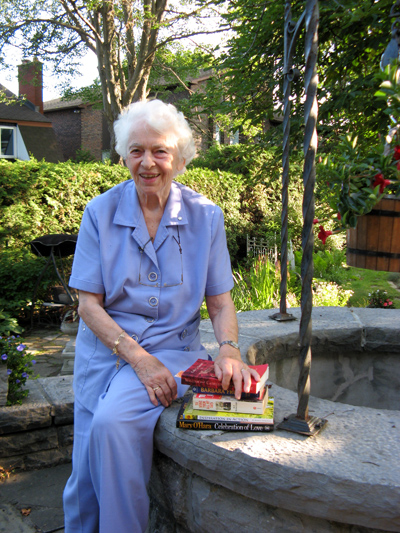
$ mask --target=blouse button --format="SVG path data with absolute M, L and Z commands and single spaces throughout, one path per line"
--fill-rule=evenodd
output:
M 156 272 L 150 272 L 148 275 L 148 280 L 152 282 L 156 281 L 158 278 L 158 276 Z
M 136 334 L 132 334 L 131 337 L 133 340 L 137 342 L 138 340 L 138 336 Z
M 144 318 L 146 319 L 145 320 L 150 323 L 152 323 L 156 320 L 154 319 L 156 318 L 148 316 Z
M 186 346 L 183 351 L 187 351 L 186 352 L 190 351 L 190 347 L 188 346 Z
M 156 307 L 158 304 L 158 298 L 154 297 L 150 297 L 148 301 L 149 301 L 149 303 L 152 307 Z
M 181 339 L 184 339 L 187 335 L 188 334 L 187 329 L 184 329 L 181 334 Z

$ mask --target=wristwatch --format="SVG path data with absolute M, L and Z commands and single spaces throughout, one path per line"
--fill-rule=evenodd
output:
M 235 342 L 231 340 L 226 340 L 222 342 L 218 345 L 221 347 L 226 344 L 228 344 L 237 349 L 240 350 L 238 343 Z

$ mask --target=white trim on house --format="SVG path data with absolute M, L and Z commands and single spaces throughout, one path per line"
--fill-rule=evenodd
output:
M 18 126 L 12 126 L 0 125 L 0 158 L 5 159 L 12 159 L 29 160 L 30 158 L 21 134 L 20 130 Z M 11 142 L 7 140 L 6 134 L 3 137 L 3 131 L 6 130 L 11 131 Z

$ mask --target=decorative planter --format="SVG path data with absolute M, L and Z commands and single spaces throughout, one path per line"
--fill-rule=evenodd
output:
M 8 381 L 7 366 L 4 364 L 0 364 L 0 407 L 5 406 L 7 401 L 8 387 Z
M 62 332 L 70 336 L 76 336 L 78 332 L 79 327 L 79 323 L 78 321 L 70 322 L 63 321 L 61 324 L 60 328 Z
M 382 199 L 374 208 L 370 213 L 360 217 L 356 228 L 347 230 L 347 265 L 379 271 L 400 272 L 400 198 L 394 198 L 389 196 Z

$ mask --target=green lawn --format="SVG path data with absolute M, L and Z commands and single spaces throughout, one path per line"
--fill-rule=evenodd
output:
M 348 281 L 342 286 L 355 292 L 346 305 L 354 307 L 367 307 L 369 299 L 369 293 L 378 289 L 387 291 L 388 295 L 393 301 L 398 310 L 400 307 L 400 273 L 394 273 L 375 271 L 352 267 L 345 267 L 349 274 Z

